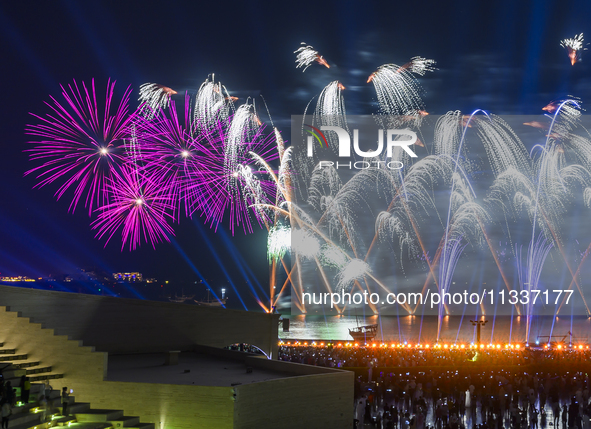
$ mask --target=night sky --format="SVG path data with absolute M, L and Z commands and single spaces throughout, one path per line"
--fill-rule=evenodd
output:
M 156 82 L 182 92 L 195 92 L 211 72 L 242 102 L 249 96 L 264 96 L 275 124 L 288 137 L 290 116 L 302 114 L 307 102 L 332 80 L 338 79 L 352 90 L 345 94 L 347 113 L 370 114 L 376 111 L 373 87 L 365 83 L 368 75 L 384 63 L 403 64 L 416 55 L 435 59 L 439 70 L 419 80 L 426 91 L 425 103 L 430 114 L 443 114 L 450 110 L 471 111 L 478 107 L 500 114 L 538 114 L 549 101 L 572 94 L 586 101 L 591 95 L 591 52 L 572 68 L 559 40 L 584 32 L 591 39 L 591 3 L 587 1 L 569 2 L 534 1 L 454 2 L 364 2 L 358 1 L 288 2 L 106 1 L 55 1 L 47 2 L 4 2 L 0 7 L 2 90 L 0 181 L 0 275 L 42 276 L 68 274 L 79 268 L 98 268 L 107 271 L 140 271 L 146 276 L 188 285 L 199 279 L 196 269 L 217 288 L 228 282 L 220 266 L 220 262 L 250 307 L 251 295 L 229 249 L 239 252 L 265 289 L 267 279 L 266 234 L 261 232 L 246 236 L 240 232 L 232 239 L 225 224 L 216 233 L 198 225 L 199 218 L 180 220 L 173 243 L 158 244 L 155 250 L 146 244 L 136 251 L 121 250 L 116 238 L 106 246 L 95 237 L 84 209 L 68 214 L 68 199 L 54 200 L 55 188 L 32 189 L 36 179 L 22 174 L 33 165 L 27 161 L 24 126 L 34 120 L 28 113 L 47 113 L 43 102 L 60 94 L 59 84 L 96 79 L 99 88 L 104 88 L 108 78 L 116 80 L 119 96 L 129 84 L 134 88 L 131 107 L 135 107 L 140 84 Z M 295 51 L 303 40 L 318 49 L 331 65 L 330 71 L 315 64 L 304 73 L 295 68 Z M 212 254 L 210 244 L 218 253 L 219 264 Z

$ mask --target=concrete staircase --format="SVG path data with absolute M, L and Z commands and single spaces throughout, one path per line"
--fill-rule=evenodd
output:
M 69 417 L 62 416 L 61 395 L 60 390 L 45 391 L 48 401 L 48 406 L 45 412 L 45 421 L 43 421 L 44 410 L 37 405 L 40 398 L 41 382 L 48 380 L 64 378 L 64 374 L 52 371 L 52 367 L 37 360 L 29 359 L 28 354 L 20 353 L 15 348 L 4 348 L 4 343 L 0 343 L 0 366 L 5 382 L 9 381 L 16 392 L 17 406 L 13 407 L 9 422 L 9 429 L 46 429 L 54 427 L 66 427 L 82 429 L 109 429 L 113 428 L 144 429 L 155 429 L 155 425 L 151 423 L 140 423 L 140 417 L 124 416 L 123 410 L 92 409 L 90 403 L 80 402 L 75 402 L 75 398 L 71 395 L 68 409 Z M 27 376 L 32 384 L 28 404 L 21 403 L 21 389 L 20 382 L 23 375 Z M 18 317 L 22 317 L 19 311 Z M 31 319 L 25 318 L 31 323 Z
M 119 410 L 92 410 L 89 403 L 78 403 L 74 402 L 69 405 L 70 411 L 70 416 L 66 417 L 61 416 L 61 407 L 54 407 L 52 411 L 47 411 L 45 421 L 42 421 L 43 411 L 33 404 L 22 405 L 13 408 L 13 413 L 9 418 L 9 429 L 45 429 L 55 427 L 66 427 L 84 429 L 114 429 L 118 428 L 139 429 L 155 429 L 154 423 L 139 423 L 139 417 L 127 417 L 123 416 L 123 411 Z M 59 396 L 55 396 L 55 400 L 59 401 Z

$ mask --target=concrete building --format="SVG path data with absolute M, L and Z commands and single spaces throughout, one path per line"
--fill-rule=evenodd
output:
M 154 428 L 352 428 L 353 382 L 354 374 L 346 371 L 282 362 L 254 355 L 221 349 L 229 344 L 244 343 L 255 345 L 274 358 L 277 354 L 278 315 L 238 311 L 171 303 L 153 302 L 0 286 L 0 331 L 5 346 L 51 366 L 52 374 L 64 377 L 50 380 L 54 389 L 65 386 L 74 390 L 76 401 L 90 402 L 93 407 L 124 410 L 125 414 L 139 416 L 141 421 L 154 424 Z

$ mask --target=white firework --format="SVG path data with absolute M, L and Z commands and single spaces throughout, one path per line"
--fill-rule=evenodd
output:
M 337 275 L 337 291 L 348 290 L 352 285 L 356 281 L 362 281 L 366 275 L 371 274 L 372 271 L 369 265 L 364 261 L 360 259 L 351 259 L 347 264 Z
M 588 49 L 584 47 L 584 40 L 583 33 L 581 33 L 572 38 L 562 40 L 560 43 L 561 46 L 567 50 L 571 65 L 574 65 L 578 61 L 580 61 L 582 51 Z
M 303 68 L 304 72 L 313 62 L 317 62 L 325 67 L 330 68 L 330 67 L 326 61 L 313 47 L 302 42 L 302 46 L 293 52 L 297 54 L 296 59 L 296 68 Z
M 375 224 L 375 230 L 377 235 L 385 242 L 392 242 L 396 236 L 399 242 L 400 254 L 402 254 L 406 246 L 409 257 L 415 254 L 420 250 L 416 244 L 411 228 L 408 228 L 408 225 L 402 221 L 401 217 L 392 214 L 386 211 L 382 211 L 377 216 Z
M 286 226 L 281 225 L 272 227 L 269 231 L 267 243 L 268 257 L 270 263 L 274 260 L 276 261 L 282 258 L 289 251 L 291 244 L 291 229 Z
M 235 97 L 231 97 L 221 83 L 214 81 L 214 77 L 212 74 L 211 79 L 204 81 L 200 87 L 195 100 L 194 114 L 194 119 L 201 131 L 211 131 L 215 128 L 219 121 L 227 122 L 232 110 L 233 104 Z
M 423 58 L 419 56 L 414 57 L 410 59 L 412 60 L 408 63 L 408 69 L 412 72 L 419 75 L 424 76 L 428 72 L 432 72 L 436 70 L 435 66 L 436 62 L 435 60 Z
M 321 256 L 321 261 L 326 265 L 341 269 L 347 264 L 348 258 L 346 254 L 337 246 L 333 244 L 327 244 L 322 247 Z
M 333 81 L 325 87 L 319 96 L 313 116 L 313 125 L 319 128 L 323 126 L 336 126 L 344 129 L 348 131 L 344 99 L 342 93 L 345 88 L 339 81 Z M 338 151 L 338 138 L 335 133 L 327 133 L 326 135 L 328 146 L 334 151 Z
M 393 64 L 386 64 L 379 67 L 368 79 L 368 83 L 372 82 L 375 88 L 381 112 L 387 115 L 417 115 L 424 110 L 424 105 L 421 96 L 423 91 L 421 86 L 411 72 L 406 68 Z
M 148 119 L 152 119 L 159 109 L 166 109 L 168 106 L 172 95 L 177 94 L 177 92 L 168 87 L 154 83 L 145 83 L 140 86 L 139 94 L 140 94 L 139 100 L 141 104 L 140 113 L 141 114 Z
M 241 184 L 242 197 L 246 205 L 254 209 L 256 213 L 257 219 L 261 220 L 268 219 L 267 213 L 263 207 L 269 202 L 266 194 L 263 190 L 259 179 L 250 166 L 246 165 L 238 165 L 237 173 L 237 177 Z
M 531 175 L 531 163 L 526 149 L 521 141 L 506 122 L 496 115 L 489 115 L 485 117 L 479 118 L 474 117 L 472 120 L 477 126 L 477 132 L 485 149 L 494 174 L 497 176 L 512 166 L 527 175 Z
M 307 230 L 299 228 L 292 231 L 291 238 L 291 245 L 292 251 L 295 251 L 298 256 L 307 259 L 312 259 L 318 256 L 321 248 L 319 241 L 312 233 Z
M 560 45 L 564 48 L 575 50 L 579 50 L 583 48 L 583 46 L 584 38 L 583 33 L 581 33 L 572 38 L 564 39 L 560 42 Z
M 224 170 L 231 181 L 238 177 L 238 164 L 246 149 L 245 143 L 250 141 L 250 138 L 257 133 L 260 127 L 259 121 L 254 111 L 254 106 L 249 104 L 243 104 L 237 110 L 232 120 L 228 133 L 224 142 Z
M 583 194 L 583 200 L 586 207 L 591 208 L 591 188 L 588 187 L 584 189 Z
M 322 210 L 321 206 L 322 202 L 326 200 L 327 197 L 334 197 L 338 193 L 342 186 L 340 178 L 337 171 L 333 166 L 323 167 L 317 166 L 312 173 L 308 188 L 308 201 L 312 206 L 318 210 Z

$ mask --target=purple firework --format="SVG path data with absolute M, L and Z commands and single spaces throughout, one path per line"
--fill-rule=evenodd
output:
M 201 199 L 199 181 L 202 171 L 213 168 L 216 162 L 224 162 L 218 160 L 217 154 L 211 154 L 208 148 L 222 145 L 213 132 L 201 133 L 196 130 L 190 105 L 190 97 L 186 95 L 182 119 L 177 113 L 175 102 L 171 101 L 169 110 L 159 109 L 147 118 L 138 115 L 135 119 L 137 128 L 135 146 L 143 173 L 155 181 L 161 183 L 174 202 L 174 216 L 177 220 L 184 205 L 185 215 L 190 216 Z
M 264 136 L 263 128 L 249 106 L 241 106 L 235 115 L 225 118 L 220 116 L 213 124 L 192 113 L 190 98 L 186 95 L 182 121 L 180 119 L 173 100 L 170 104 L 170 109 L 158 111 L 151 121 L 137 116 L 137 143 L 143 166 L 143 172 L 156 182 L 165 183 L 169 194 L 174 199 L 175 217 L 179 216 L 182 205 L 187 216 L 199 212 L 211 226 L 217 227 L 228 211 L 232 233 L 236 225 L 242 225 L 245 232 L 252 230 L 249 206 L 258 199 L 265 198 L 272 185 L 264 180 L 258 180 L 261 175 L 246 166 L 253 163 L 247 152 L 253 151 L 268 161 L 278 157 L 272 150 L 272 141 Z
M 72 187 L 74 194 L 69 210 L 73 212 L 82 199 L 90 214 L 95 208 L 105 203 L 105 188 L 107 179 L 124 161 L 122 147 L 125 139 L 129 138 L 129 127 L 131 118 L 128 114 L 128 105 L 132 87 L 128 87 L 118 105 L 114 101 L 113 95 L 115 83 L 109 80 L 107 84 L 105 102 L 99 101 L 96 95 L 94 78 L 89 89 L 83 81 L 80 87 L 75 81 L 66 87 L 61 86 L 64 103 L 50 96 L 51 102 L 44 103 L 52 110 L 44 116 L 32 114 L 40 123 L 26 126 L 26 134 L 38 138 L 27 142 L 35 146 L 27 151 L 32 161 L 42 161 L 41 165 L 27 171 L 24 175 L 35 174 L 39 181 L 35 187 L 42 187 L 55 182 L 60 185 L 55 195 L 58 200 Z M 112 104 L 116 106 L 112 113 Z
M 139 173 L 133 167 L 123 166 L 120 172 L 113 172 L 107 183 L 106 190 L 109 194 L 108 203 L 97 209 L 99 213 L 98 217 L 92 224 L 92 228 L 98 230 L 96 237 L 101 239 L 106 237 L 106 245 L 116 232 L 121 229 L 122 239 L 122 251 L 128 241 L 130 251 L 141 245 L 142 240 L 150 243 L 154 248 L 156 243 L 169 240 L 168 235 L 174 235 L 174 231 L 167 222 L 173 218 L 169 213 L 173 207 L 172 197 L 166 192 L 169 186 L 162 186 L 162 182 L 155 181 L 148 177 Z

